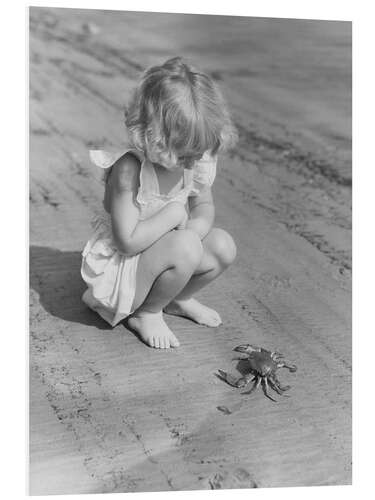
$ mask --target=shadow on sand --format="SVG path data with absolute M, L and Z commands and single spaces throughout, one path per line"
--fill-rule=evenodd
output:
M 80 275 L 81 255 L 80 251 L 61 251 L 48 247 L 30 246 L 30 287 L 38 293 L 40 303 L 45 310 L 51 315 L 62 319 L 66 321 L 73 322 L 95 327 L 104 330 L 109 330 L 112 328 L 95 313 L 88 308 L 80 299 L 85 289 L 85 285 Z

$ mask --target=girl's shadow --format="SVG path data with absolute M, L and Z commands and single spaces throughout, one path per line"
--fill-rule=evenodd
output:
M 66 321 L 84 324 L 105 330 L 112 329 L 109 325 L 83 303 L 81 297 L 85 289 L 85 285 L 81 277 L 80 271 L 81 259 L 81 253 L 77 251 L 61 251 L 48 247 L 30 246 L 30 287 L 38 293 L 40 303 L 45 310 L 52 315 Z

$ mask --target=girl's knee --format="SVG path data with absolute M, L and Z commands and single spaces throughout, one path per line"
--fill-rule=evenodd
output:
M 215 258 L 221 267 L 228 267 L 234 260 L 236 256 L 237 251 L 235 243 L 233 239 L 229 233 L 222 229 L 217 228 L 213 228 L 210 233 L 209 245 L 209 249 L 212 254 Z
M 177 230 L 173 232 L 170 248 L 170 252 L 173 264 L 183 268 L 195 269 L 199 264 L 203 255 L 203 247 L 199 236 L 194 232 L 190 230 Z

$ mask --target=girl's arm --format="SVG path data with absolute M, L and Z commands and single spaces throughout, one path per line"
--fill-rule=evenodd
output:
M 214 222 L 215 212 L 211 188 L 208 187 L 203 190 L 196 196 L 189 198 L 189 205 L 190 215 L 186 225 L 186 229 L 190 229 L 196 232 L 199 236 L 201 240 L 208 234 L 212 227 Z
M 111 191 L 111 198 L 110 202 L 112 225 L 112 229 L 114 240 L 119 251 L 129 256 L 134 255 L 146 249 L 165 234 L 176 227 L 183 219 L 186 213 L 185 208 L 181 203 L 176 202 L 172 202 L 163 207 L 161 210 L 145 221 L 139 221 L 139 209 L 135 201 L 139 185 L 139 181 L 140 163 L 133 155 L 127 154 L 114 165 L 109 179 Z

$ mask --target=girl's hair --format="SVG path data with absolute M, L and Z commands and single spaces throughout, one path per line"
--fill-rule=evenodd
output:
M 129 138 L 133 145 L 151 159 L 156 156 L 167 162 L 176 162 L 179 156 L 202 154 L 208 150 L 213 154 L 233 147 L 237 139 L 237 134 L 230 117 L 223 96 L 211 78 L 205 74 L 196 70 L 180 57 L 176 57 L 166 61 L 163 65 L 151 67 L 144 73 L 138 86 L 135 90 L 125 113 L 125 122 L 129 134 Z

